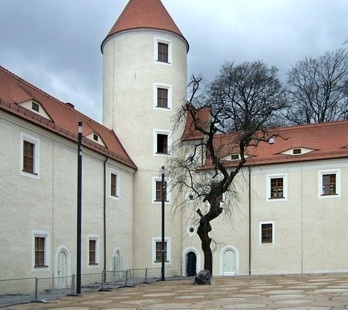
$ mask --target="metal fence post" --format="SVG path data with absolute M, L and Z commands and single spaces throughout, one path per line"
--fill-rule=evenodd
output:
M 34 301 L 38 301 L 38 284 L 39 280 L 36 276 L 35 279 L 35 292 Z
M 72 277 L 71 290 L 71 294 L 74 294 L 75 290 L 75 276 L 73 273 Z
M 144 283 L 147 283 L 147 274 L 148 268 L 146 268 L 145 271 L 145 279 Z

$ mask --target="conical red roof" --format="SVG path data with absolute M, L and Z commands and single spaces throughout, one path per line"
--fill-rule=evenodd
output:
M 130 0 L 125 8 L 108 34 L 102 43 L 102 47 L 105 41 L 111 36 L 117 33 L 128 30 L 133 29 L 146 28 L 162 30 L 171 32 L 177 34 L 185 40 L 187 44 L 187 50 L 189 46 L 187 41 L 177 26 L 160 0 Z

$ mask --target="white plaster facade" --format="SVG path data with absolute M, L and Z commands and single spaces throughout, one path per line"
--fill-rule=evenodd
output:
M 92 148 L 85 147 L 83 151 L 82 272 L 89 273 L 134 268 L 159 268 L 161 264 L 155 261 L 155 243 L 161 236 L 161 203 L 155 200 L 155 182 L 160 176 L 160 169 L 170 155 L 156 154 L 156 134 L 167 134 L 172 142 L 181 138 L 182 128 L 172 134 L 171 118 L 186 97 L 187 71 L 187 42 L 179 36 L 168 31 L 149 29 L 126 30 L 109 37 L 103 44 L 103 124 L 114 131 L 137 168 L 133 168 Z M 236 189 L 239 194 L 239 200 L 231 216 L 221 216 L 212 222 L 212 236 L 217 243 L 213 253 L 214 275 L 331 272 L 348 271 L 348 232 L 346 228 L 348 188 L 348 158 L 328 159 L 322 160 L 245 167 L 236 178 Z M 63 269 L 67 276 L 76 273 L 76 238 L 77 142 L 0 109 L 0 174 L 0 244 L 3 254 L 0 263 L 1 279 L 60 276 Z M 203 255 L 196 231 L 199 218 L 192 211 L 189 200 L 186 207 L 175 213 L 174 196 L 188 197 L 189 193 L 171 193 L 166 204 L 166 237 L 168 249 L 167 275 L 187 275 L 187 254 L 196 254 L 196 271 L 203 269 Z M 22 171 L 22 139 L 28 139 L 36 145 L 35 174 L 27 174 Z M 45 267 L 34 268 L 34 236 L 43 236 L 46 242 Z M 322 176 L 328 172 L 336 175 L 336 195 L 322 196 Z M 270 200 L 270 180 L 275 177 L 284 179 L 284 198 Z M 163 87 L 169 90 L 169 105 L 165 110 L 155 105 L 156 87 Z M 167 42 L 170 48 L 169 63 L 157 63 L 156 58 L 157 42 Z M 260 230 L 263 224 L 272 225 L 272 243 L 262 243 Z M 89 240 L 95 240 L 97 247 L 96 264 L 91 265 L 88 261 Z M 110 195 L 110 174 L 117 175 L 117 196 Z M 92 138 L 94 132 L 87 132 L 86 137 Z M 106 226 L 104 235 L 104 215 Z M 27 102 L 24 107 L 31 108 Z

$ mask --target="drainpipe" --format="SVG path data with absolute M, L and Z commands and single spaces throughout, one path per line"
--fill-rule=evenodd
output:
M 248 192 L 248 197 L 249 217 L 248 216 L 249 220 L 249 242 L 248 240 L 249 246 L 249 275 L 251 275 L 251 168 L 249 164 L 248 169 L 248 180 L 249 178 L 248 187 L 249 185 Z
M 106 247 L 107 243 L 106 236 L 106 165 L 109 158 L 107 156 L 104 162 L 104 179 L 103 190 L 104 194 L 103 201 L 103 235 L 104 233 L 103 242 L 104 263 L 103 270 L 103 282 L 106 282 L 106 261 L 107 263 L 106 254 Z

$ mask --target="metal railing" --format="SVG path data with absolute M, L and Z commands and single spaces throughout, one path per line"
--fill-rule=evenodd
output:
M 10 279 L 0 280 L 0 307 L 3 307 L 15 304 L 31 302 L 43 302 L 69 295 L 76 295 L 76 275 L 64 277 L 39 278 L 37 277 L 14 279 Z M 84 292 L 99 290 L 109 290 L 120 287 L 133 286 L 143 283 L 149 283 L 157 281 L 161 278 L 161 268 L 141 268 L 137 269 L 130 269 L 119 271 L 104 271 L 100 273 L 81 274 L 81 291 Z

